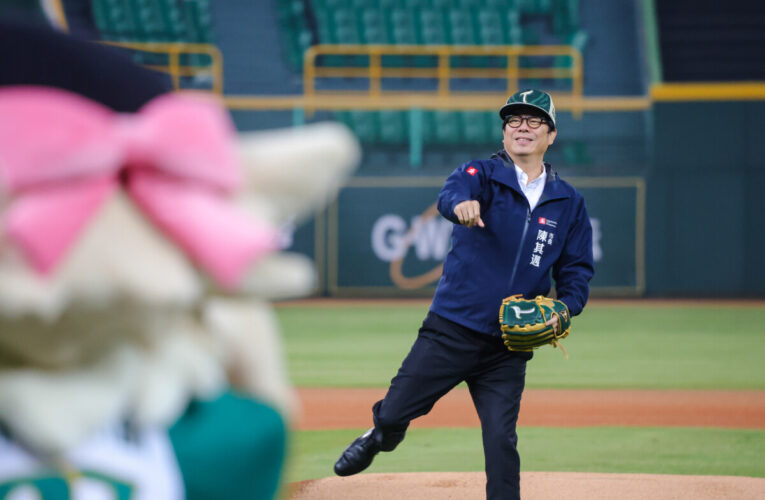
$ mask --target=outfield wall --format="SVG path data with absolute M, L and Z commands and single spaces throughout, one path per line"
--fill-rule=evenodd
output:
M 736 101 L 655 101 L 653 112 L 654 149 L 652 167 L 647 176 L 646 289 L 648 295 L 765 296 L 765 267 L 762 262 L 765 248 L 765 159 L 762 146 L 765 140 L 765 100 L 743 100 Z

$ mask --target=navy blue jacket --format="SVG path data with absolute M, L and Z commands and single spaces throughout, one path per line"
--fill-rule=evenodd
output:
M 547 179 L 540 199 L 533 212 L 519 186 L 513 163 L 502 150 L 487 160 L 469 162 L 456 169 L 448 178 L 438 198 L 438 209 L 443 216 L 453 222 L 452 247 L 445 260 L 443 271 L 430 310 L 449 320 L 482 333 L 500 335 L 498 316 L 502 299 L 513 294 L 521 294 L 528 298 L 548 294 L 551 288 L 551 276 L 555 280 L 557 297 L 567 305 L 572 315 L 580 314 L 589 296 L 589 282 L 593 274 L 592 231 L 583 198 L 572 186 L 565 182 L 546 164 Z M 484 228 L 461 226 L 453 211 L 456 204 L 467 200 L 479 200 Z

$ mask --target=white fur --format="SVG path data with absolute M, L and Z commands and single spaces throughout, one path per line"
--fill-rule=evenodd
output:
M 53 275 L 43 278 L 31 270 L 14 247 L 0 239 L 0 420 L 27 446 L 42 453 L 62 453 L 97 430 L 124 418 L 146 426 L 168 426 L 179 417 L 192 397 L 210 398 L 232 383 L 275 404 L 288 417 L 298 409 L 297 400 L 288 380 L 277 319 L 267 300 L 305 295 L 315 291 L 316 281 L 312 262 L 306 257 L 288 253 L 274 254 L 255 264 L 243 280 L 237 296 L 220 297 L 182 253 L 155 229 L 124 194 L 118 193 L 105 202 Z M 359 160 L 359 145 L 348 130 L 331 123 L 275 132 L 244 134 L 240 149 L 246 168 L 246 189 L 238 199 L 241 205 L 278 224 L 302 219 L 331 200 Z M 5 208 L 0 197 L 0 213 Z
M 247 188 L 243 202 L 267 219 L 279 224 L 286 222 L 300 222 L 310 213 L 325 206 L 327 202 L 335 197 L 340 187 L 357 166 L 361 152 L 357 140 L 347 128 L 337 123 L 320 123 L 303 127 L 273 131 L 240 134 L 239 153 L 246 170 Z
M 268 256 L 251 269 L 246 275 L 239 288 L 249 295 L 271 300 L 281 300 L 310 295 L 315 291 L 317 284 L 316 272 L 312 261 L 303 255 L 295 253 L 284 252 Z
M 134 374 L 140 364 L 140 355 L 133 349 L 123 349 L 107 355 L 95 365 L 61 372 L 48 372 L 32 368 L 0 371 L 0 414 L 4 422 L 23 443 L 45 453 L 56 453 L 75 445 L 104 424 L 119 418 L 126 408 Z
M 286 416 L 291 417 L 298 410 L 298 399 L 289 384 L 279 330 L 278 321 L 271 307 L 267 303 L 255 300 L 240 300 L 219 298 L 207 301 L 203 312 L 205 323 L 211 332 L 217 336 L 227 348 L 226 352 L 227 364 L 237 383 L 253 394 L 257 394 L 273 404 Z

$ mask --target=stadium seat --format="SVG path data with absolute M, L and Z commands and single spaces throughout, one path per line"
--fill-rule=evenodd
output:
M 468 143 L 481 144 L 492 142 L 492 137 L 489 130 L 487 113 L 483 111 L 462 111 L 460 114 L 462 129 L 462 136 L 464 141 Z
M 431 7 L 437 9 L 441 10 L 445 10 L 453 7 L 453 0 L 431 0 Z
M 330 19 L 330 11 L 322 8 L 318 8 L 314 10 L 314 14 L 317 26 L 319 43 L 331 43 L 332 37 L 332 29 Z
M 364 43 L 371 44 L 387 44 L 391 42 L 385 25 L 385 21 L 381 11 L 376 8 L 366 8 L 362 10 L 361 19 L 362 32 Z
M 324 10 L 331 11 L 335 9 L 343 8 L 347 8 L 351 6 L 348 0 L 311 0 L 315 9 L 318 10 L 322 9 Z
M 401 9 L 393 9 L 390 14 L 391 38 L 394 44 L 417 44 L 417 37 L 415 27 L 413 20 L 413 13 L 411 10 Z
M 181 41 L 185 34 L 185 27 L 180 10 L 177 3 L 165 0 L 156 0 L 163 23 L 165 31 L 170 34 L 170 39 L 173 41 Z
M 452 111 L 435 111 L 433 114 L 433 121 L 432 123 L 434 132 L 433 137 L 436 143 L 441 144 L 457 144 L 462 140 L 460 132 L 462 127 L 457 113 Z
M 452 9 L 449 13 L 450 37 L 452 44 L 459 45 L 472 45 L 478 42 L 469 11 L 462 9 Z
M 448 43 L 443 11 L 434 9 L 424 9 L 419 11 L 420 29 L 422 36 L 423 43 L 427 45 L 439 45 Z
M 119 0 L 93 0 L 92 7 L 95 22 L 105 39 L 119 41 L 131 39 L 134 35 L 136 30 L 132 16 L 130 16 L 127 7 Z
M 518 9 L 518 0 L 485 0 L 485 7 L 490 8 L 502 10 L 513 9 Z
M 579 28 L 579 20 L 578 16 L 579 4 L 578 0 L 556 0 L 553 5 L 552 20 L 553 30 L 556 35 L 564 38 L 572 36 Z
M 487 9 L 480 9 L 478 13 L 480 40 L 481 44 L 486 45 L 501 45 L 505 44 L 505 31 L 502 26 L 501 15 L 499 11 Z
M 212 32 L 209 0 L 185 0 L 184 3 L 189 41 L 200 43 L 212 43 Z
M 343 44 L 357 44 L 361 42 L 361 38 L 357 26 L 354 11 L 350 9 L 339 9 L 333 12 L 332 21 L 332 26 L 333 42 Z
M 168 41 L 163 37 L 161 21 L 158 15 L 155 16 L 151 5 L 147 0 L 129 0 L 128 3 L 130 14 L 136 27 L 136 35 L 139 40 L 144 41 L 159 41 L 157 42 Z
M 404 111 L 393 110 L 379 111 L 379 119 L 380 123 L 379 132 L 379 138 L 380 142 L 388 144 L 403 144 L 408 138 L 408 117 Z
M 377 123 L 378 113 L 373 111 L 366 111 L 354 110 L 349 112 L 351 127 L 354 132 L 360 141 L 367 143 L 376 141 L 379 136 L 379 132 Z
M 373 0 L 350 0 L 350 6 L 356 9 L 378 9 L 378 2 Z
M 543 15 L 552 13 L 553 7 L 552 0 L 520 0 L 519 3 L 521 10 L 525 13 L 533 15 Z
M 457 0 L 456 2 L 451 3 L 461 9 L 477 9 L 483 6 L 485 0 Z
M 520 20 L 520 14 L 518 10 L 507 10 L 505 17 L 506 24 L 505 33 L 505 43 L 512 45 L 522 45 L 524 42 L 523 31 Z

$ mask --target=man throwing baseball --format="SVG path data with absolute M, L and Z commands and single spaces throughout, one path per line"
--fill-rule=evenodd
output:
M 444 217 L 455 223 L 450 250 L 430 309 L 415 342 L 391 384 L 385 398 L 372 406 L 374 427 L 351 443 L 333 467 L 339 476 L 353 475 L 367 468 L 379 451 L 391 451 L 402 441 L 410 421 L 429 412 L 437 400 L 462 381 L 466 382 L 481 422 L 487 480 L 486 490 L 488 500 L 520 499 L 520 461 L 517 446 L 516 426 L 525 379 L 526 362 L 532 357 L 532 352 L 510 351 L 504 346 L 497 316 L 504 297 L 517 294 L 529 298 L 550 293 L 552 275 L 558 298 L 574 316 L 581 312 L 587 300 L 593 267 L 591 227 L 582 196 L 559 176 L 542 158 L 557 136 L 555 107 L 549 94 L 538 90 L 526 90 L 512 95 L 498 113 L 502 120 L 504 148 L 487 160 L 468 162 L 451 173 L 438 197 L 438 209 Z M 557 316 L 547 322 L 556 328 Z

